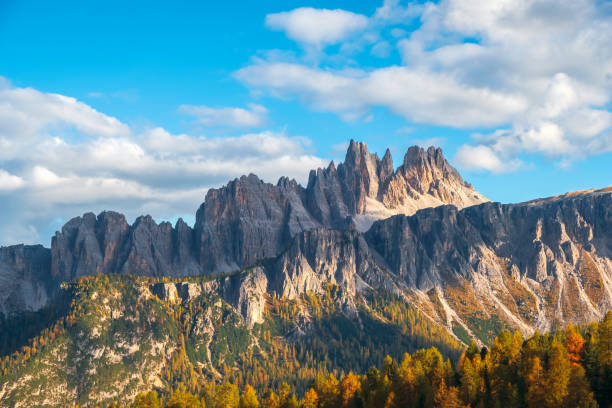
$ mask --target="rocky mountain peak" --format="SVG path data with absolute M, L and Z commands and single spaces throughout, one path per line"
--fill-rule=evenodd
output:
M 346 162 L 341 165 L 345 173 L 350 169 L 350 175 L 345 174 L 344 179 L 350 181 L 349 185 L 356 204 L 353 214 L 356 228 L 362 231 L 367 230 L 373 221 L 397 214 L 412 215 L 419 209 L 448 204 L 461 208 L 488 201 L 483 195 L 473 190 L 471 184 L 464 182 L 457 170 L 448 163 L 443 154 L 442 149 L 431 146 L 426 150 L 418 146 L 411 146 L 406 153 L 402 165 L 395 171 L 393 167 L 393 159 L 388 148 L 381 161 L 376 154 L 370 154 L 365 144 L 352 141 L 348 148 Z
M 381 162 L 380 170 L 379 175 L 379 179 L 383 181 L 387 181 L 394 173 L 393 161 L 391 153 L 389 149 L 387 148 Z
M 344 162 L 311 171 L 306 188 L 288 177 L 281 177 L 276 184 L 267 183 L 254 174 L 244 175 L 231 181 L 225 186 L 208 190 L 205 200 L 196 213 L 196 222 L 193 229 L 180 220 L 173 226 L 167 222 L 158 224 L 149 216 L 138 217 L 131 226 L 124 216 L 116 212 L 88 213 L 70 220 L 52 240 L 51 257 L 51 275 L 53 279 L 67 280 L 82 276 L 114 272 L 147 275 L 185 275 L 234 271 L 280 254 L 297 234 L 317 228 L 352 229 L 365 232 L 374 221 L 398 214 L 410 215 L 418 209 L 452 203 L 459 208 L 486 201 L 484 197 L 465 185 L 457 171 L 447 162 L 440 149 L 411 147 L 406 154 L 402 164 L 396 171 L 390 150 L 386 149 L 381 161 L 377 153 L 371 153 L 366 143 L 350 140 Z
M 410 147 L 405 155 L 403 164 L 401 169 L 407 177 L 411 180 L 414 187 L 420 189 L 422 194 L 428 192 L 429 185 L 437 183 L 449 183 L 464 184 L 462 178 L 456 169 L 451 166 L 445 158 L 441 148 L 436 148 L 431 146 L 426 150 L 417 146 Z

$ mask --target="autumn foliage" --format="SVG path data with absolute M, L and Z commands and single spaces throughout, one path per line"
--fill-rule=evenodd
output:
M 319 374 L 312 379 L 312 386 L 298 399 L 290 385 L 284 382 L 275 390 L 268 390 L 260 395 L 249 385 L 244 386 L 240 394 L 233 384 L 207 384 L 194 394 L 183 391 L 184 385 L 178 384 L 177 390 L 167 397 L 167 402 L 161 403 L 154 392 L 139 395 L 131 407 L 266 408 L 378 408 L 405 407 L 409 408 L 512 407 L 545 408 L 608 407 L 612 402 L 612 311 L 601 321 L 581 330 L 573 325 L 554 334 L 536 334 L 525 340 L 520 333 L 502 332 L 488 349 L 471 344 L 455 364 L 443 358 L 439 351 L 433 347 L 405 355 L 400 363 L 387 356 L 380 368 L 371 367 L 363 376 L 351 372 L 337 377 L 333 374 Z

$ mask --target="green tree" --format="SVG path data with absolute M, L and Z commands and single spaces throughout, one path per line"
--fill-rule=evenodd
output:
M 183 392 L 177 389 L 170 397 L 168 401 L 165 406 L 165 408 L 204 408 L 201 403 L 196 396 L 189 393 Z
M 570 377 L 570 364 L 569 355 L 566 348 L 560 342 L 553 341 L 548 363 L 547 377 L 545 382 L 547 407 L 555 408 L 561 406 L 568 392 L 567 387 Z
M 245 386 L 239 402 L 239 408 L 259 408 L 260 405 L 257 396 L 255 389 L 251 385 L 247 384 Z
M 160 405 L 157 393 L 154 391 L 150 391 L 150 392 L 138 394 L 133 404 L 132 403 L 132 408 L 159 408 Z
M 238 388 L 235 384 L 229 383 L 225 383 L 216 388 L 215 393 L 215 408 L 234 408 L 238 406 L 239 402 L 239 392 Z

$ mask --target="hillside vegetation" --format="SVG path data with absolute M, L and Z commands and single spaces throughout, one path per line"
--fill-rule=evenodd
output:
M 82 405 L 91 406 L 112 401 L 127 403 L 143 390 L 154 389 L 163 394 L 170 394 L 179 384 L 191 392 L 200 393 L 206 384 L 229 382 L 241 388 L 250 383 L 259 393 L 287 382 L 299 394 L 305 393 L 316 375 L 341 375 L 350 371 L 365 372 L 370 366 L 381 364 L 387 354 L 398 360 L 405 353 L 434 345 L 446 356 L 458 358 L 464 346 L 445 331 L 432 323 L 400 298 L 373 290 L 357 304 L 357 315 L 348 315 L 341 310 L 341 288 L 328 284 L 322 296 L 309 293 L 292 300 L 266 295 L 263 321 L 250 327 L 239 313 L 214 291 L 203 291 L 192 298 L 172 298 L 165 300 L 154 294 L 154 287 L 174 287 L 168 278 L 151 278 L 116 275 L 99 275 L 64 284 L 65 295 L 71 298 L 69 310 L 57 320 L 48 322 L 46 328 L 17 351 L 0 359 L 0 403 L 13 407 Z M 214 284 L 220 279 L 191 278 L 189 284 Z
M 582 330 L 574 326 L 553 334 L 536 334 L 527 340 L 518 332 L 503 331 L 494 341 L 490 349 L 478 350 L 473 342 L 454 365 L 451 360 L 445 360 L 435 347 L 420 350 L 412 354 L 406 353 L 400 361 L 387 356 L 379 368 L 371 367 L 364 375 L 356 375 L 351 372 L 339 376 L 320 372 L 311 378 L 311 385 L 306 393 L 296 395 L 294 387 L 284 382 L 274 389 L 259 394 L 248 384 L 241 387 L 229 382 L 218 384 L 207 382 L 195 385 L 176 382 L 172 394 L 159 394 L 155 391 L 139 394 L 131 408 L 152 407 L 277 408 L 406 407 L 524 407 L 545 408 L 608 407 L 612 402 L 612 311 L 601 322 L 592 324 Z

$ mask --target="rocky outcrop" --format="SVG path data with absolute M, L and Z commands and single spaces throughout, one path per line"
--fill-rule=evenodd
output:
M 241 282 L 238 286 L 238 294 L 234 304 L 237 309 L 243 316 L 248 326 L 251 327 L 255 324 L 264 322 L 264 317 L 266 302 L 266 296 L 268 293 L 268 279 L 262 267 L 256 267 L 245 276 L 242 276 Z
M 370 277 L 385 275 L 384 269 L 375 262 L 363 236 L 355 231 L 346 231 L 323 229 L 315 229 L 298 235 L 291 244 L 269 267 L 268 275 L 270 290 L 280 297 L 291 299 L 308 292 L 321 293 L 327 284 L 331 284 L 339 286 L 345 290 L 347 294 L 354 296 L 359 288 L 371 283 L 379 287 Z
M 158 224 L 149 216 L 140 217 L 130 226 L 123 215 L 113 212 L 104 212 L 96 216 L 91 213 L 72 219 L 53 237 L 51 249 L 52 259 L 51 273 L 55 279 L 62 280 L 102 273 L 118 273 L 157 276 L 182 276 L 235 271 L 281 253 L 296 234 L 316 228 L 330 228 L 367 230 L 373 221 L 399 213 L 411 214 L 418 208 L 449 203 L 462 207 L 487 200 L 467 185 L 444 158 L 440 149 L 409 148 L 402 165 L 394 173 L 391 153 L 387 150 L 382 160 L 369 152 L 365 144 L 351 141 L 344 162 L 335 167 L 333 162 L 325 169 L 312 170 L 306 188 L 283 176 L 275 186 L 264 182 L 253 174 L 236 179 L 221 188 L 209 190 L 203 203 L 197 212 L 193 230 L 180 219 L 173 228 L 167 221 Z
M 461 210 L 448 206 L 422 210 L 410 217 L 400 215 L 375 223 L 365 236 L 369 246 L 381 256 L 388 267 L 410 287 L 421 293 L 429 293 L 430 308 L 435 309 L 435 303 L 444 304 L 453 309 L 457 322 L 463 324 L 478 314 L 486 317 L 497 316 L 506 325 L 529 332 L 535 329 L 547 330 L 557 324 L 588 322 L 599 318 L 612 307 L 612 218 L 612 193 L 604 190 L 535 203 L 511 204 L 487 203 Z M 449 316 L 440 316 L 442 321 Z
M 30 312 L 37 311 L 44 307 L 59 290 L 58 282 L 50 275 L 51 254 L 49 250 L 39 245 L 31 246 L 18 245 L 0 248 L 0 316 L 9 317 L 16 313 L 26 311 Z
M 170 303 L 178 303 L 176 302 L 188 303 L 199 297 L 202 292 L 202 288 L 200 284 L 191 282 L 168 283 L 162 282 L 151 285 L 149 289 L 151 293 L 156 296 L 161 300 Z
M 57 280 L 68 280 L 83 276 L 104 273 L 119 273 L 152 276 L 182 276 L 199 274 L 201 270 L 195 258 L 193 249 L 194 237 L 193 230 L 179 218 L 174 229 L 169 222 L 163 222 L 159 225 L 149 216 L 140 217 L 130 226 L 123 215 L 113 212 L 104 212 L 96 216 L 91 213 L 71 219 L 52 239 L 51 252 L 52 257 L 51 273 Z
M 156 296 L 161 300 L 170 303 L 176 303 L 179 299 L 179 297 L 177 289 L 177 285 L 173 283 L 158 283 L 151 285 L 150 290 L 152 294 Z
M 305 188 L 293 181 L 282 177 L 276 185 L 265 183 L 254 175 L 244 176 L 219 189 L 211 189 L 197 213 L 195 229 L 199 263 L 203 271 L 225 272 L 246 267 L 259 260 L 277 256 L 297 233 L 320 227 L 366 231 L 374 221 L 400 213 L 413 214 L 417 209 L 446 204 L 452 204 L 460 208 L 487 201 L 485 197 L 475 191 L 444 158 L 440 149 L 431 148 L 426 151 L 416 146 L 409 149 L 402 165 L 394 173 L 392 156 L 388 149 L 382 160 L 375 154 L 371 154 L 364 143 L 351 141 L 344 161 L 336 167 L 333 162 L 325 169 L 312 170 Z
M 313 228 L 319 225 L 303 207 L 304 189 L 294 181 L 282 178 L 276 186 L 262 181 L 253 174 L 237 179 L 220 189 L 212 189 L 207 193 L 205 201 L 196 214 L 196 232 L 199 262 L 203 271 L 228 272 L 248 266 L 259 260 L 276 256 L 295 232 Z
M 250 326 L 263 321 L 267 295 L 295 299 L 308 292 L 321 293 L 330 284 L 340 288 L 342 308 L 348 315 L 356 312 L 356 300 L 362 291 L 372 288 L 384 290 L 406 298 L 419 307 L 423 314 L 452 330 L 459 326 L 476 338 L 476 326 L 504 325 L 528 332 L 536 328 L 546 330 L 558 323 L 592 321 L 612 307 L 612 191 L 608 189 L 575 193 L 518 204 L 491 203 L 472 188 L 444 158 L 441 149 L 411 147 L 396 171 L 388 149 L 382 159 L 370 153 L 364 143 L 351 142 L 344 162 L 311 172 L 306 188 L 284 177 L 275 185 L 264 182 L 254 175 L 243 176 L 218 189 L 210 189 L 198 211 L 193 230 L 180 219 L 174 227 L 166 222 L 158 224 L 149 216 L 139 217 L 131 226 L 120 213 L 88 214 L 72 219 L 54 236 L 51 248 L 19 246 L 0 249 L 0 313 L 6 314 L 16 310 L 39 310 L 58 289 L 60 282 L 88 275 L 111 273 L 176 277 L 242 271 L 205 283 L 164 283 L 149 289 L 162 300 L 188 303 L 203 293 L 215 293 L 236 308 Z

